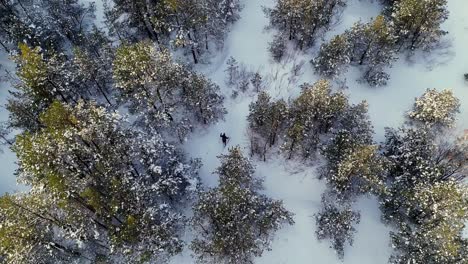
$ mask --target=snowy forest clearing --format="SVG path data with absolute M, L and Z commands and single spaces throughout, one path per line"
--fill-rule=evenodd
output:
M 315 83 L 322 78 L 316 73 L 310 61 L 318 55 L 320 46 L 329 41 L 336 35 L 343 33 L 358 21 L 365 23 L 378 16 L 382 11 L 382 4 L 368 0 L 349 0 L 339 20 L 312 48 L 299 50 L 289 43 L 283 60 L 279 63 L 274 61 L 268 49 L 277 32 L 275 28 L 267 29 L 270 22 L 263 8 L 274 8 L 276 0 L 244 0 L 239 20 L 234 23 L 225 41 L 223 49 L 199 64 L 193 66 L 194 70 L 204 75 L 220 86 L 227 112 L 223 119 L 190 133 L 182 146 L 190 158 L 201 158 L 202 166 L 199 173 L 204 189 L 218 186 L 218 176 L 215 172 L 220 165 L 219 154 L 228 155 L 230 147 L 239 146 L 247 157 L 251 151 L 251 145 L 248 120 L 250 104 L 257 100 L 257 92 L 251 89 L 233 96 L 235 88 L 227 83 L 228 75 L 227 64 L 231 57 L 248 71 L 260 74 L 263 78 L 262 90 L 267 92 L 273 100 L 293 101 L 300 96 L 302 83 Z M 322 195 L 327 189 L 326 179 L 319 179 L 318 169 L 325 164 L 323 160 L 304 161 L 299 158 L 289 160 L 276 149 L 266 154 L 266 162 L 255 156 L 251 160 L 256 168 L 255 176 L 264 180 L 264 189 L 260 192 L 270 198 L 282 200 L 285 208 L 293 214 L 294 224 L 284 226 L 274 233 L 270 251 L 265 251 L 262 256 L 254 259 L 254 264 L 273 263 L 325 263 L 366 264 L 387 263 L 392 253 L 389 233 L 393 229 L 382 222 L 378 198 L 368 194 L 361 196 L 352 208 L 362 214 L 352 246 L 346 244 L 344 258 L 340 261 L 327 239 L 319 241 L 316 235 L 316 215 L 320 212 Z M 454 131 L 443 137 L 452 138 L 459 137 L 468 126 L 468 81 L 464 80 L 463 74 L 468 72 L 468 28 L 467 3 L 463 0 L 448 0 L 450 14 L 442 28 L 450 33 L 442 38 L 442 47 L 428 53 L 417 52 L 409 60 L 403 53 L 387 72 L 391 78 L 385 86 L 375 88 L 359 81 L 361 70 L 353 66 L 332 83 L 335 90 L 342 90 L 350 99 L 350 103 L 357 104 L 365 99 L 369 106 L 369 115 L 375 130 L 374 139 L 377 143 L 385 141 L 385 127 L 399 128 L 406 120 L 406 115 L 413 105 L 416 98 L 424 94 L 427 89 L 432 88 L 439 90 L 450 88 L 460 101 L 460 110 Z M 2 186 L 0 192 L 10 192 L 16 189 L 13 184 L 15 168 L 13 154 L 7 150 L 1 157 Z M 185 246 L 183 252 L 170 259 L 171 264 L 195 263 L 192 251 Z M 103 22 L 103 5 L 97 2 L 97 21 Z M 185 243 L 189 244 L 195 235 L 187 229 L 184 234 Z M 226 133 L 229 139 L 227 148 L 222 146 L 220 133 Z M 1 89 L 0 94 L 3 105 L 7 96 L 6 89 Z M 3 109 L 0 113 L 0 121 L 6 120 L 8 113 Z M 173 55 L 186 62 L 187 57 L 178 52 Z
M 468 84 L 463 78 L 468 59 L 468 29 L 467 4 L 462 0 L 450 0 L 449 5 L 450 15 L 443 28 L 450 32 L 445 38 L 450 45 L 445 50 L 437 50 L 431 54 L 422 54 L 408 61 L 404 58 L 400 58 L 389 71 L 391 79 L 385 87 L 371 88 L 357 81 L 359 72 L 352 68 L 345 77 L 349 88 L 345 91 L 355 103 L 365 100 L 369 103 L 369 113 L 375 129 L 375 141 L 384 140 L 384 127 L 399 127 L 404 121 L 404 116 L 416 98 L 429 88 L 443 89 L 452 88 L 462 104 L 461 111 L 458 117 L 458 134 L 449 136 L 460 136 L 464 128 L 468 127 L 468 90 Z M 299 163 L 287 162 L 280 157 L 263 162 L 256 162 L 258 176 L 265 178 L 265 191 L 268 196 L 283 200 L 287 209 L 295 214 L 295 225 L 283 228 L 277 234 L 271 250 L 254 263 L 305 263 L 312 260 L 318 263 L 340 263 L 326 241 L 318 242 L 312 235 L 316 230 L 314 216 L 319 211 L 321 195 L 325 189 L 324 182 L 317 179 L 316 170 Z M 258 71 L 264 76 L 268 76 L 266 87 L 272 97 L 288 99 L 297 97 L 300 91 L 299 85 L 305 82 L 312 83 L 321 78 L 314 75 L 309 63 L 312 58 L 310 50 L 305 54 L 289 48 L 290 57 L 286 62 L 274 63 L 268 51 L 268 43 L 272 41 L 273 30 L 265 30 L 269 22 L 263 14 L 262 7 L 274 7 L 274 0 L 263 0 L 259 1 L 244 1 L 245 7 L 241 13 L 241 18 L 234 26 L 227 40 L 225 49 L 221 55 L 213 60 L 213 64 L 200 69 L 219 84 L 227 96 L 233 89 L 224 85 L 226 78 L 226 62 L 230 55 L 253 71 Z M 201 157 L 204 165 L 201 171 L 203 182 L 208 186 L 215 186 L 218 178 L 212 173 L 219 164 L 217 157 L 218 153 L 228 151 L 219 144 L 213 144 L 219 133 L 225 132 L 231 137 L 230 146 L 241 145 L 247 154 L 249 150 L 249 140 L 246 134 L 247 126 L 248 105 L 255 99 L 249 94 L 241 94 L 238 99 L 228 99 L 226 120 L 213 126 L 207 131 L 196 133 L 185 145 L 185 149 L 196 157 Z M 386 263 L 390 255 L 389 228 L 382 224 L 377 202 L 372 198 L 364 198 L 355 207 L 363 214 L 353 246 L 347 248 L 343 263 L 349 264 Z M 339 23 L 334 30 L 327 33 L 325 39 L 340 33 L 359 20 L 366 21 L 380 14 L 381 6 L 376 2 L 357 0 L 351 0 L 348 4 Z M 294 76 L 291 72 L 294 66 L 301 62 L 305 63 L 300 76 Z M 175 259 L 174 263 L 187 263 L 191 257 L 180 260 Z M 291 77 L 296 79 L 292 82 L 288 82 Z

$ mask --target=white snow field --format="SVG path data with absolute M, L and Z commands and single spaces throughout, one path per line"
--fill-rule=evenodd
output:
M 268 24 L 268 20 L 263 13 L 262 6 L 270 7 L 274 5 L 274 0 L 244 0 L 244 8 L 241 14 L 241 18 L 234 26 L 222 51 L 211 59 L 211 63 L 198 66 L 197 69 L 219 84 L 227 99 L 225 105 L 228 111 L 225 120 L 206 129 L 196 131 L 184 145 L 184 149 L 193 157 L 200 157 L 204 165 L 200 172 L 204 186 L 210 187 L 217 186 L 217 176 L 212 173 L 219 164 L 217 155 L 228 152 L 219 141 L 219 134 L 225 132 L 230 138 L 229 146 L 240 145 L 248 155 L 248 141 L 246 133 L 248 106 L 255 99 L 255 92 L 241 94 L 235 99 L 231 98 L 232 89 L 225 85 L 226 60 L 231 56 L 253 71 L 258 71 L 264 76 L 266 89 L 273 98 L 294 98 L 300 92 L 299 85 L 305 82 L 313 83 L 318 80 L 319 76 L 314 75 L 309 62 L 317 51 L 321 41 L 313 49 L 303 52 L 290 50 L 286 62 L 279 64 L 272 61 L 267 49 L 274 33 L 264 29 Z M 343 261 L 339 260 L 327 241 L 317 241 L 315 233 L 316 228 L 314 215 L 320 209 L 320 197 L 325 189 L 325 181 L 317 179 L 316 168 L 319 164 L 314 166 L 286 160 L 279 154 L 265 162 L 254 160 L 258 177 L 264 177 L 265 193 L 270 197 L 283 200 L 287 209 L 294 213 L 295 225 L 287 226 L 277 232 L 270 250 L 255 260 L 256 264 L 307 264 L 311 263 L 324 264 L 342 263 L 349 264 L 382 264 L 387 262 L 391 252 L 389 237 L 389 228 L 380 222 L 380 213 L 376 199 L 371 197 L 363 197 L 355 206 L 362 214 L 353 246 L 345 248 L 345 257 Z M 353 102 L 367 100 L 370 106 L 370 115 L 375 127 L 375 138 L 377 142 L 383 140 L 384 128 L 388 126 L 397 127 L 402 124 L 405 112 L 412 106 L 415 97 L 420 96 L 428 88 L 444 89 L 452 88 L 462 104 L 458 122 L 457 131 L 468 128 L 468 85 L 463 78 L 463 73 L 468 73 L 468 0 L 449 0 L 450 17 L 443 26 L 450 33 L 443 39 L 449 46 L 428 54 L 417 54 L 409 61 L 404 56 L 388 71 L 392 77 L 387 86 L 376 88 L 371 88 L 354 80 L 358 79 L 358 71 L 352 67 L 346 75 L 346 84 L 349 88 L 345 90 Z M 344 31 L 358 20 L 367 21 L 381 13 L 381 7 L 377 2 L 370 0 L 349 0 L 339 24 L 325 36 L 325 40 Z M 16 190 L 13 172 L 15 168 L 13 155 L 6 150 L 0 157 L 0 193 Z M 188 249 L 172 260 L 172 264 L 182 264 L 195 263 Z M 292 67 L 303 62 L 302 74 L 296 77 L 291 74 Z M 0 102 L 4 104 L 7 93 L 5 84 L 0 84 Z M 98 2 L 98 19 L 102 22 L 102 3 Z M 3 107 L 0 111 L 0 120 L 6 120 L 7 114 Z M 0 57 L 0 64 L 5 61 L 5 57 Z
M 14 172 L 17 166 L 15 165 L 16 158 L 15 156 L 8 147 L 2 147 L 0 151 L 0 194 L 7 192 L 13 192 L 20 189 L 20 188 L 16 183 Z M 8 118 L 8 113 L 4 106 L 9 93 L 8 91 L 10 88 L 9 84 L 5 82 L 4 83 L 0 77 L 0 122 L 6 121 Z M 4 76 L 4 70 L 10 70 L 14 69 L 14 63 L 10 61 L 6 55 L 0 52 L 0 65 L 3 65 L 0 68 L 2 72 L 0 76 Z

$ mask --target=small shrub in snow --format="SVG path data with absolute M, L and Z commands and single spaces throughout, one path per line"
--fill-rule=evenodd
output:
M 257 93 L 260 92 L 261 89 L 263 84 L 263 80 L 261 75 L 259 74 L 261 73 L 256 72 L 250 80 L 253 87 Z
M 269 43 L 269 51 L 275 62 L 280 62 L 284 56 L 287 48 L 286 44 L 286 40 L 283 34 L 279 33 L 280 34 L 275 35 L 272 42 Z
M 226 83 L 231 86 L 234 86 L 238 80 L 237 80 L 239 76 L 239 65 L 237 61 L 234 57 L 230 57 L 227 61 L 226 63 L 227 65 L 227 69 L 224 71 L 227 72 L 227 78 Z

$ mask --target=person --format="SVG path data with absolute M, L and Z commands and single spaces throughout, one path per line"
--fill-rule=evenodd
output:
M 229 137 L 227 137 L 225 133 L 221 133 L 223 134 L 220 134 L 221 139 L 222 137 L 222 141 L 224 145 L 225 148 L 227 144 L 228 139 L 229 141 Z

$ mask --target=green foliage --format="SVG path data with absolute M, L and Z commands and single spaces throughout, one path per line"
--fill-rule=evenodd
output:
M 209 190 L 201 194 L 199 199 L 194 206 L 194 215 L 191 221 L 194 229 L 201 232 L 191 243 L 191 248 L 195 253 L 200 263 L 252 264 L 254 257 L 261 256 L 264 250 L 268 248 L 273 233 L 280 228 L 282 224 L 293 224 L 292 214 L 283 207 L 282 202 L 270 199 L 263 195 L 257 193 L 258 185 L 253 177 L 253 167 L 242 155 L 239 148 L 230 149 L 229 155 L 221 157 L 221 166 L 216 170 L 220 176 L 220 183 L 219 187 Z
M 447 0 L 429 0 L 425 1 L 411 0 L 402 0 L 396 2 L 393 7 L 393 12 L 391 16 L 397 33 L 399 44 L 404 47 L 412 51 L 416 49 L 423 49 L 427 50 L 433 48 L 435 44 L 437 44 L 442 36 L 447 33 L 441 29 L 441 25 L 448 17 Z
M 329 132 L 334 122 L 344 111 L 348 104 L 346 96 L 342 92 L 333 93 L 329 82 L 325 80 L 320 80 L 313 85 L 305 84 L 302 88 L 303 90 L 300 96 L 294 100 L 289 110 L 291 122 L 287 131 L 287 139 L 283 147 L 288 153 L 290 159 L 294 153 L 299 152 L 303 158 L 307 158 L 316 150 L 318 143 L 318 135 Z
M 44 61 L 40 52 L 40 48 L 31 48 L 26 44 L 19 44 L 20 53 L 15 59 L 19 66 L 19 71 L 18 69 L 17 74 L 24 83 L 25 84 L 18 87 L 28 94 L 29 94 L 35 98 L 40 99 L 51 99 L 51 91 L 48 90 L 46 83 L 48 79 L 48 66 L 45 61 Z
M 410 119 L 416 122 L 422 123 L 423 125 L 441 127 L 449 127 L 453 126 L 456 118 L 456 114 L 460 112 L 460 102 L 458 98 L 456 98 L 451 90 L 438 91 L 434 89 L 428 89 L 421 97 L 416 99 L 413 109 L 408 115 Z

